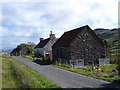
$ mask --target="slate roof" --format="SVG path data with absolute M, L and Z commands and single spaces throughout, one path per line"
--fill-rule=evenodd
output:
M 50 40 L 50 38 L 46 38 L 48 39 L 45 39 L 39 42 L 35 47 L 36 48 L 43 48 Z
M 25 55 L 27 51 L 26 50 L 25 48 L 17 48 L 19 47 L 16 48 L 9 54 L 14 55 Z
M 76 36 L 77 35 L 79 35 L 77 34 L 81 32 L 81 31 L 86 29 L 90 31 L 88 32 L 97 40 L 102 44 L 104 45 L 104 43 L 102 41 L 93 31 L 87 24 L 86 26 L 85 26 L 78 28 L 75 29 L 64 33 L 56 42 L 52 47 L 68 47 L 71 42 Z
M 11 53 L 17 52 L 21 50 L 21 48 L 15 48 Z

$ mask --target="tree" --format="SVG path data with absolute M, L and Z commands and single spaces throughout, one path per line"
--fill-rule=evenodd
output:
M 19 45 L 18 44 L 17 48 L 27 48 L 29 46 L 27 44 L 23 43 Z
M 104 43 L 105 47 L 105 51 L 107 57 L 108 56 L 110 51 L 110 46 L 106 40 L 102 38 L 101 39 Z
M 26 48 L 26 55 L 33 55 L 34 53 L 33 49 L 31 48 Z
M 120 60 L 118 58 L 118 69 L 117 67 L 118 71 L 118 75 L 120 75 Z
M 28 46 L 32 48 L 33 48 L 37 45 L 36 44 L 32 42 L 28 42 Z

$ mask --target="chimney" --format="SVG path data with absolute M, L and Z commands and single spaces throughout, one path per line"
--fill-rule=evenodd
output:
M 50 38 L 51 40 L 55 38 L 55 34 L 52 34 L 52 31 L 50 31 Z
M 40 38 L 40 41 L 44 40 L 44 38 Z
M 50 34 L 52 34 L 52 31 L 50 31 Z

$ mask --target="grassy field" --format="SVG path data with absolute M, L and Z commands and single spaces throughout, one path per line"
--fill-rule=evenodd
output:
M 88 76 L 93 77 L 99 79 L 106 80 L 111 82 L 118 83 L 120 84 L 120 76 L 117 75 L 117 69 L 116 71 L 117 65 L 118 64 L 111 64 L 107 66 L 100 66 L 100 69 L 102 70 L 92 70 L 92 67 L 78 67 L 80 68 L 71 67 L 70 65 L 60 64 L 57 64 L 53 65 L 53 66 L 67 70 L 78 73 Z
M 60 88 L 59 86 L 54 83 L 43 76 L 32 70 L 26 66 L 17 61 L 16 61 L 12 59 L 8 56 L 2 56 L 2 88 Z

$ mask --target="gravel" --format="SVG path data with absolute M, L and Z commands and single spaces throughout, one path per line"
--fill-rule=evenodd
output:
M 42 75 L 46 77 L 50 80 L 54 82 L 58 85 L 62 87 L 63 88 L 119 88 L 120 90 L 120 87 L 118 85 L 111 83 L 110 82 L 98 79 L 97 79 L 90 77 L 79 74 L 73 72 L 58 68 L 55 67 L 50 65 L 41 65 L 36 63 L 29 59 L 24 58 L 22 57 L 12 56 L 12 58 L 24 64 L 37 72 Z

